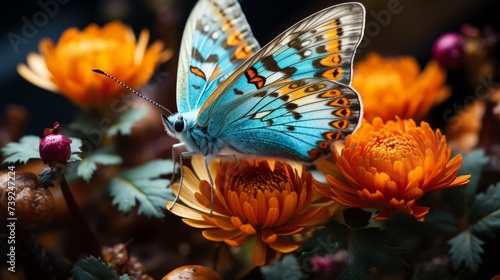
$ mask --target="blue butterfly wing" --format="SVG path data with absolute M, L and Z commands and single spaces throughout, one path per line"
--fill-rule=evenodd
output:
M 306 162 L 310 162 L 330 152 L 330 145 L 333 141 L 343 138 L 355 130 L 361 118 L 362 110 L 359 96 L 351 87 L 323 78 L 306 78 L 293 81 L 273 84 L 252 92 L 220 106 L 217 111 L 212 114 L 207 127 L 207 134 L 212 136 L 226 143 L 231 148 L 241 153 L 283 157 Z
M 234 72 L 243 62 L 260 48 L 258 43 L 254 37 L 238 2 L 234 0 L 202 0 L 197 2 L 189 17 L 184 30 L 179 56 L 177 87 L 177 102 L 178 112 L 183 113 L 198 109 L 203 105 L 208 98 L 230 74 Z
M 348 3 L 327 8 L 312 15 L 297 23 L 260 50 L 246 61 L 213 92 L 200 109 L 197 119 L 197 124 L 202 127 L 206 127 L 209 123 L 212 116 L 222 105 L 247 94 L 251 94 L 256 90 L 271 85 L 313 77 L 322 80 L 329 80 L 346 86 L 350 85 L 352 72 L 352 63 L 356 49 L 360 42 L 363 35 L 365 16 L 364 7 L 358 3 Z

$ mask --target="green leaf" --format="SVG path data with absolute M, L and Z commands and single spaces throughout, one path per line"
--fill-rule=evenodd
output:
M 353 229 L 337 223 L 327 224 L 327 228 L 314 231 L 313 236 L 302 244 L 305 251 L 300 258 L 309 259 L 317 255 L 323 256 L 329 253 L 334 253 L 340 249 L 345 249 L 353 261 L 351 265 L 341 273 L 341 279 L 364 279 L 369 268 L 374 266 L 386 272 L 391 273 L 398 272 L 409 267 L 407 263 L 401 257 L 407 250 L 401 247 L 396 247 L 397 243 L 397 239 L 395 235 L 390 232 L 375 228 Z
M 450 206 L 453 213 L 458 216 L 462 216 L 466 215 L 466 211 L 474 200 L 479 184 L 483 170 L 489 159 L 488 157 L 482 149 L 476 149 L 463 156 L 462 165 L 457 173 L 461 175 L 471 174 L 470 181 L 467 185 L 446 189 L 444 193 L 445 195 L 445 200 Z
M 118 205 L 119 210 L 125 214 L 129 214 L 131 210 L 136 204 L 136 200 L 139 204 L 138 209 L 138 213 L 148 217 L 163 218 L 167 200 L 172 200 L 174 197 L 170 188 L 167 189 L 170 180 L 166 179 L 159 179 L 160 175 L 171 174 L 173 167 L 173 162 L 170 160 L 156 160 L 135 168 L 124 171 L 113 179 L 110 183 L 109 190 L 113 198 L 112 205 Z
M 3 155 L 8 157 L 1 163 L 4 164 L 9 163 L 13 164 L 17 162 L 21 163 L 26 164 L 29 159 L 40 159 L 39 150 L 39 143 L 41 139 L 40 137 L 31 135 L 24 136 L 17 142 L 12 142 L 7 144 L 2 150 Z
M 116 271 L 112 267 L 108 265 L 99 258 L 98 259 L 92 256 L 74 264 L 71 270 L 71 274 L 75 280 L 100 280 L 105 279 L 114 280 L 123 279 L 118 277 Z
M 488 187 L 485 193 L 481 193 L 477 194 L 473 204 L 472 204 L 469 216 L 469 223 L 473 224 L 472 229 L 474 232 L 487 234 L 494 237 L 496 230 L 500 229 L 500 182 L 495 185 L 492 185 Z
M 72 153 L 69 159 L 68 158 L 68 162 L 78 161 L 82 160 L 81 159 L 78 154 L 79 154 L 83 151 L 81 150 L 82 142 L 79 138 L 71 138 L 72 142 L 70 145 L 71 151 Z
M 260 268 L 262 274 L 265 280 L 279 280 L 284 279 L 297 280 L 304 279 L 304 275 L 300 272 L 300 266 L 296 258 L 291 255 L 287 255 L 280 261 L 274 262 L 272 266 L 264 266 Z
M 118 279 L 123 280 L 131 280 L 130 276 L 129 276 L 126 274 L 123 275 L 119 277 L 121 278 Z
M 117 122 L 108 129 L 108 135 L 113 136 L 119 133 L 123 135 L 129 135 L 133 126 L 146 115 L 147 111 L 145 108 L 130 107 L 129 109 L 122 114 L 119 118 Z
M 451 247 L 449 252 L 453 267 L 456 271 L 463 264 L 474 272 L 476 272 L 481 261 L 480 254 L 484 252 L 481 246 L 485 243 L 477 237 L 469 230 L 462 232 L 453 238 L 448 241 L 448 243 Z
M 77 169 L 77 175 L 81 177 L 88 182 L 91 178 L 93 174 L 97 167 L 97 164 L 108 165 L 116 165 L 121 163 L 122 161 L 121 157 L 117 155 L 111 154 L 113 151 L 113 149 L 107 148 L 102 148 L 91 154 L 87 157 L 82 160 Z

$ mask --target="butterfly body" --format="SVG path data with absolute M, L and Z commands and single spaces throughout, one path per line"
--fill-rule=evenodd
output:
M 363 34 L 365 10 L 360 3 L 347 3 L 327 8 L 297 23 L 261 49 L 254 37 L 237 1 L 233 0 L 199 0 L 192 12 L 185 27 L 179 60 L 177 91 L 177 104 L 179 113 L 162 118 L 166 131 L 186 145 L 189 150 L 205 156 L 218 156 L 222 150 L 228 149 L 240 154 L 247 154 L 286 158 L 304 162 L 311 162 L 330 151 L 330 144 L 353 132 L 359 124 L 362 116 L 362 107 L 360 97 L 350 86 L 353 56 Z

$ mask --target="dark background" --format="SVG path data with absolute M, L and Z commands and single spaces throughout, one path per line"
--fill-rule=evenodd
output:
M 16 65 L 25 62 L 27 53 L 31 51 L 38 51 L 38 42 L 45 37 L 49 37 L 56 41 L 64 30 L 71 26 L 83 28 L 93 21 L 101 25 L 117 18 L 132 26 L 138 35 L 141 28 L 148 28 L 152 34 L 152 39 L 161 39 L 177 53 L 183 26 L 190 10 L 194 4 L 195 0 L 159 1 L 148 0 L 144 1 L 110 0 L 90 1 L 64 0 L 39 0 L 44 3 L 51 2 L 58 3 L 59 10 L 53 17 L 49 17 L 47 24 L 37 29 L 33 37 L 28 39 L 28 43 L 19 45 L 17 53 L 8 37 L 9 32 L 22 36 L 23 17 L 33 23 L 33 16 L 43 10 L 38 1 L 9 1 L 10 9 L 4 8 L 0 17 L 2 30 L 0 42 L 0 108 L 2 113 L 5 105 L 10 103 L 21 104 L 27 108 L 31 117 L 25 134 L 39 134 L 56 120 L 64 124 L 74 119 L 78 109 L 63 97 L 41 89 L 22 79 L 16 72 Z M 458 31 L 462 24 L 467 22 L 481 28 L 489 24 L 499 31 L 500 17 L 499 1 L 484 0 L 455 1 L 451 0 L 386 0 L 382 1 L 360 1 L 365 5 L 367 12 L 366 46 L 359 49 L 356 59 L 361 59 L 367 51 L 374 50 L 386 55 L 414 55 L 423 67 L 429 59 L 432 43 L 441 33 L 449 31 Z M 273 0 L 242 0 L 241 4 L 256 38 L 263 45 L 291 25 L 306 16 L 325 7 L 343 2 L 318 0 L 307 1 Z M 402 12 L 387 17 L 388 5 L 397 5 Z M 179 28 L 163 29 L 164 21 L 175 22 Z M 176 59 L 168 69 L 170 77 L 175 78 Z M 162 10 L 157 7 L 169 5 L 169 10 Z M 458 101 L 448 100 L 449 105 Z M 458 94 L 454 95 L 459 98 L 464 98 Z

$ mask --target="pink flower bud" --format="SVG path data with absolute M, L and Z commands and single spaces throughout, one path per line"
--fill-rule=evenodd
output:
M 70 145 L 72 140 L 64 135 L 58 134 L 59 128 L 59 123 L 55 121 L 53 129 L 49 128 L 44 130 L 45 137 L 40 141 L 39 148 L 40 157 L 45 164 L 49 164 L 51 166 L 64 165 L 71 156 L 71 149 Z
M 438 38 L 434 44 L 432 50 L 432 54 L 434 58 L 441 66 L 452 69 L 458 69 L 461 65 L 464 52 L 463 48 L 464 44 L 464 39 L 462 35 L 458 33 L 445 33 Z

